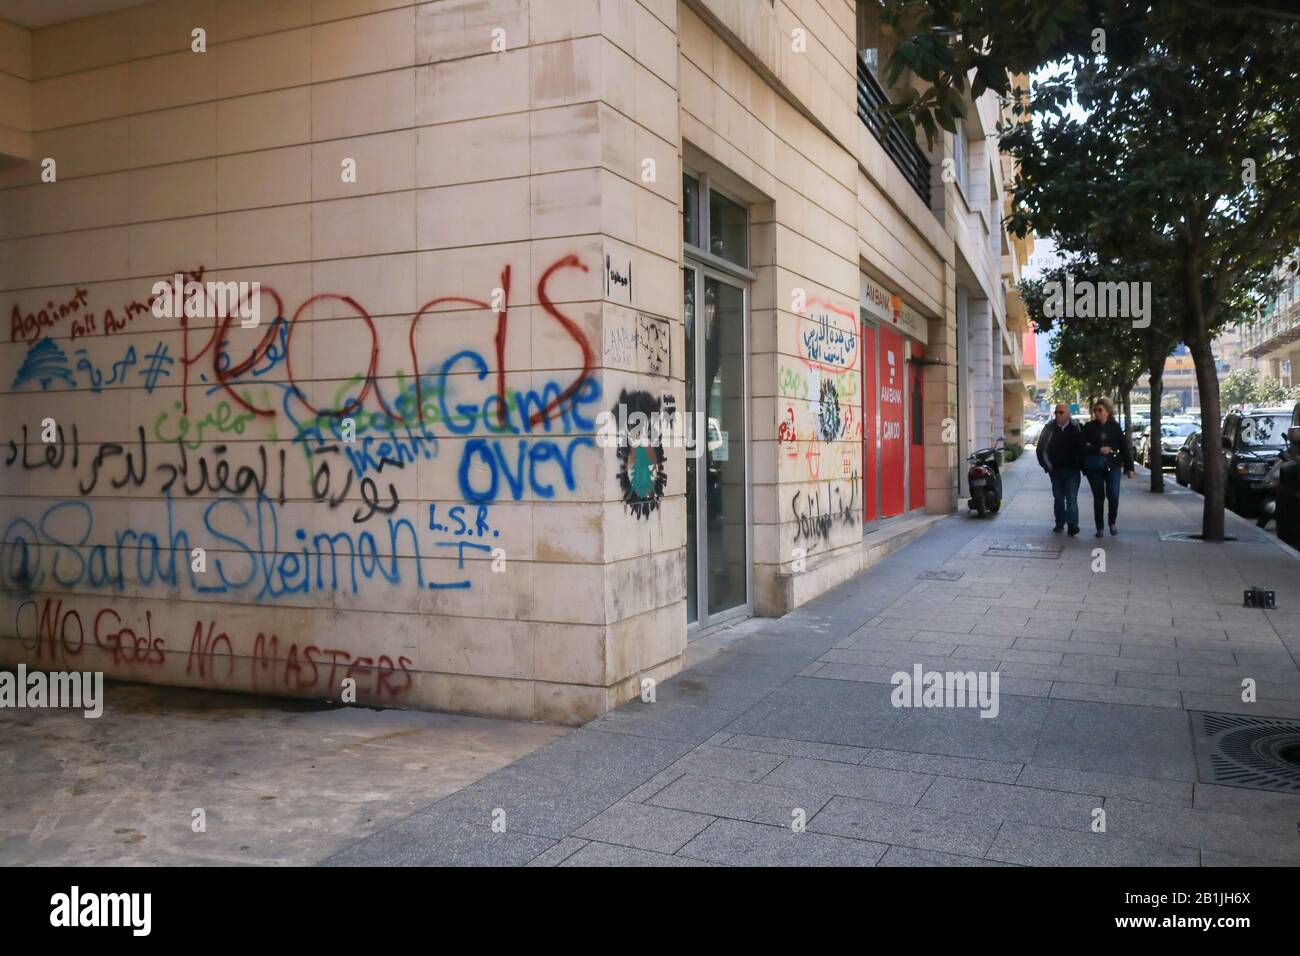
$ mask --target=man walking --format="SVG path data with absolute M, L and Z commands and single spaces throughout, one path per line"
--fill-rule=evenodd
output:
M 1055 525 L 1052 532 L 1059 534 L 1068 523 L 1069 536 L 1079 534 L 1078 493 L 1080 485 L 1084 442 L 1082 427 L 1072 419 L 1069 406 L 1062 402 L 1055 407 L 1053 421 L 1043 428 L 1038 440 L 1036 450 L 1038 462 L 1051 479 Z

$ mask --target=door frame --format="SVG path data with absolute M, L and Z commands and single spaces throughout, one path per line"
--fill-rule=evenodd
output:
M 688 246 L 682 268 L 694 272 L 695 291 L 695 353 L 685 358 L 696 385 L 695 397 L 697 409 L 687 409 L 687 414 L 704 413 L 704 434 L 695 433 L 695 443 L 703 442 L 704 453 L 699 456 L 695 470 L 696 586 L 696 620 L 687 624 L 688 641 L 718 626 L 753 615 L 754 602 L 753 547 L 754 529 L 752 447 L 752 364 L 750 330 L 752 272 Z M 704 344 L 707 331 L 703 318 L 704 284 L 707 277 L 729 285 L 742 293 L 742 346 L 744 369 L 742 377 L 744 426 L 740 444 L 745 466 L 745 602 L 715 614 L 709 613 L 707 507 L 707 398 L 703 393 L 704 371 Z M 729 439 L 728 454 L 732 453 L 735 443 Z
M 860 379 L 862 383 L 863 405 L 862 417 L 865 428 L 867 424 L 866 403 L 869 399 L 873 413 L 870 425 L 863 438 L 863 450 L 865 454 L 868 436 L 873 443 L 873 456 L 874 474 L 868 476 L 863 462 L 863 497 L 865 502 L 868 492 L 874 499 L 873 518 L 863 522 L 863 535 L 872 533 L 879 529 L 881 521 L 881 489 L 880 476 L 881 472 L 879 356 L 880 342 L 879 330 L 880 324 L 878 320 L 870 316 L 866 309 L 859 307 L 860 329 L 864 332 L 869 329 L 873 332 L 872 341 L 873 346 L 870 356 L 862 349 Z M 865 386 L 866 364 L 871 361 L 873 393 L 867 397 Z M 870 493 L 866 487 L 870 480 Z

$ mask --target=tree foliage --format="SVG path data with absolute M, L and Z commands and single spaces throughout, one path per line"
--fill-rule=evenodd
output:
M 1246 6 L 1184 0 L 1156 0 L 1135 5 L 1114 0 L 886 0 L 884 20 L 902 39 L 885 72 L 891 81 L 909 71 L 922 81 L 920 91 L 900 107 L 932 134 L 935 124 L 948 130 L 964 111 L 955 100 L 988 89 L 1011 93 L 1010 75 L 1053 71 L 1021 91 L 1014 107 L 1018 122 L 1006 130 L 1001 145 L 1019 161 L 1011 228 L 1019 234 L 1051 235 L 1065 254 L 1086 254 L 1113 271 L 1115 281 L 1149 281 L 1165 301 L 1196 366 L 1207 447 L 1220 442 L 1219 389 L 1211 343 L 1223 326 L 1248 318 L 1270 290 L 1270 269 L 1300 243 L 1300 19 L 1292 3 L 1262 1 Z M 1223 482 L 1218 468 L 1206 472 L 1202 534 L 1213 541 L 1223 536 Z

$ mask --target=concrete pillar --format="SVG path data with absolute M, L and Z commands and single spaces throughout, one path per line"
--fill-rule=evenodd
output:
M 967 452 L 992 445 L 995 383 L 1000 391 L 1000 355 L 994 356 L 994 327 L 990 301 L 985 298 L 972 296 L 969 301 L 970 393 L 970 404 L 972 416 L 972 444 Z

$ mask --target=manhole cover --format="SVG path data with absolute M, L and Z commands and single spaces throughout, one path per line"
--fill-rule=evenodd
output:
M 1201 782 L 1261 790 L 1300 793 L 1300 721 L 1275 718 L 1192 711 L 1191 715 L 1199 778 Z
M 956 571 L 928 571 L 918 575 L 917 580 L 957 581 L 963 577 L 964 572 Z
M 1048 559 L 1059 559 L 1061 554 L 1061 547 L 1030 543 L 1007 543 L 991 545 L 984 553 L 985 556 Z
M 1174 532 L 1161 533 L 1159 537 L 1162 542 L 1169 541 L 1202 541 L 1202 532 L 1184 531 Z M 1236 536 L 1224 534 L 1224 542 L 1234 542 L 1238 540 Z

